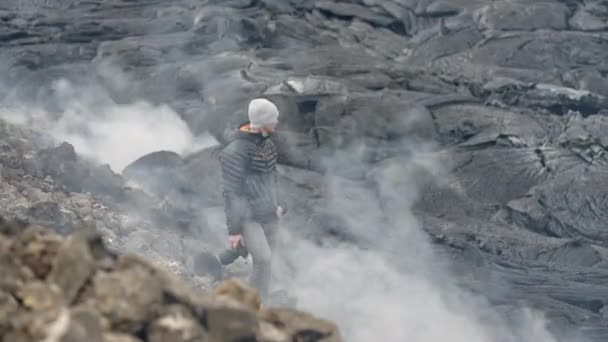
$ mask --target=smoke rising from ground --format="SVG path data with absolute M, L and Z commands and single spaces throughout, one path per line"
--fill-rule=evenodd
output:
M 131 162 L 148 153 L 161 150 L 169 150 L 182 154 L 186 154 L 217 143 L 214 138 L 209 135 L 194 136 L 185 121 L 167 105 L 156 106 L 144 101 L 140 101 L 123 104 L 118 104 L 113 101 L 98 87 L 80 87 L 64 79 L 57 79 L 50 86 L 54 95 L 52 100 L 58 104 L 59 110 L 53 111 L 21 101 L 0 111 L 1 118 L 13 123 L 22 124 L 49 134 L 58 141 L 66 141 L 73 145 L 77 153 L 102 163 L 107 163 L 116 172 L 120 172 Z
M 334 177 L 326 177 L 326 184 L 332 194 L 327 203 L 329 209 L 343 218 L 353 232 L 362 242 L 361 246 L 335 243 L 321 246 L 299 236 L 297 230 L 286 231 L 290 241 L 288 249 L 276 252 L 284 257 L 292 272 L 277 276 L 298 299 L 299 307 L 338 323 L 346 341 L 471 342 L 558 342 L 547 332 L 542 314 L 522 307 L 517 325 L 508 324 L 481 298 L 470 294 L 456 285 L 449 271 L 432 251 L 431 243 L 411 210 L 424 181 L 445 182 L 446 175 L 431 149 L 423 149 L 419 146 L 405 157 L 388 160 L 369 173 L 369 178 L 376 184 L 375 189 L 363 184 Z M 78 153 L 110 165 L 118 173 L 129 163 L 148 152 L 164 150 L 186 153 L 214 143 L 211 138 L 193 136 L 184 121 L 167 106 L 155 106 L 145 102 L 117 104 L 104 95 L 90 89 L 82 89 L 65 80 L 57 80 L 52 86 L 63 110 L 53 112 L 23 103 L 18 107 L 3 112 L 2 118 L 47 132 L 57 139 L 71 142 Z M 339 169 L 345 165 L 329 165 L 329 169 Z
M 355 183 L 347 185 L 343 181 L 328 179 L 328 186 L 335 195 L 328 199 L 331 210 L 343 216 L 364 243 L 365 248 L 337 243 L 320 246 L 300 237 L 296 227 L 286 233 L 287 249 L 279 252 L 293 273 L 281 280 L 297 298 L 301 308 L 338 322 L 345 341 L 472 342 L 554 342 L 558 340 L 547 331 L 543 315 L 524 306 L 516 313 L 518 321 L 508 323 L 481 297 L 473 295 L 458 287 L 445 261 L 433 252 L 429 238 L 411 211 L 423 181 L 446 183 L 447 176 L 432 149 L 418 146 L 408 157 L 389 161 L 369 174 L 376 183 L 376 191 Z M 356 198 L 347 195 L 349 186 L 358 188 Z M 377 211 L 382 202 L 384 215 Z M 335 169 L 341 165 L 330 165 Z

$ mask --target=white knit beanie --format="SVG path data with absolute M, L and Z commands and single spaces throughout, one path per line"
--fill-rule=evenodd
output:
M 267 125 L 278 123 L 278 119 L 279 113 L 278 108 L 270 101 L 262 98 L 258 98 L 251 101 L 249 105 L 248 111 L 248 115 L 250 123 L 250 128 L 260 128 Z

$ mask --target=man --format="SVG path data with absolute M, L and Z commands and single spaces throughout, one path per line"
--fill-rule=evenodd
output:
M 234 140 L 225 147 L 220 156 L 223 178 L 224 199 L 226 219 L 228 228 L 230 249 L 220 255 L 220 261 L 225 265 L 230 263 L 240 256 L 247 257 L 247 252 L 252 255 L 253 269 L 250 281 L 264 299 L 268 297 L 271 274 L 271 263 L 272 249 L 275 244 L 278 227 L 278 219 L 285 214 L 286 207 L 277 196 L 276 172 L 277 150 L 270 137 L 277 127 L 279 111 L 273 103 L 265 99 L 255 99 L 250 102 L 248 109 L 249 123 L 243 125 L 234 133 Z

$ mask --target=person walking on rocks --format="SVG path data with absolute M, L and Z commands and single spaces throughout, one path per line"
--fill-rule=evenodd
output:
M 286 213 L 286 206 L 277 195 L 276 166 L 278 156 L 277 149 L 271 138 L 278 124 L 279 111 L 273 103 L 266 99 L 259 98 L 251 101 L 248 108 L 249 122 L 232 131 L 232 140 L 222 151 L 220 156 L 223 184 L 223 194 L 229 239 L 229 249 L 219 255 L 220 262 L 224 265 L 230 264 L 240 256 L 246 257 L 249 252 L 253 260 L 253 268 L 250 280 L 251 286 L 257 289 L 262 299 L 268 298 L 271 276 L 271 264 L 272 250 L 276 243 L 279 219 Z

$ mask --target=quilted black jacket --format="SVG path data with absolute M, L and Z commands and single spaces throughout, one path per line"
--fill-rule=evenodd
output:
M 229 235 L 241 234 L 244 220 L 250 220 L 265 222 L 276 219 L 276 212 L 277 206 L 286 207 L 277 195 L 276 166 L 278 157 L 277 148 L 270 137 L 265 137 L 259 133 L 253 133 L 240 130 L 233 133 L 233 139 L 223 150 L 220 156 L 223 180 L 223 194 Z

